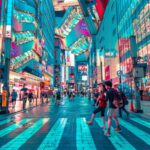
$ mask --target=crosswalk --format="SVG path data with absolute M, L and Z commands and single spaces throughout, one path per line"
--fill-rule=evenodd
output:
M 102 129 L 103 124 L 101 118 L 95 118 L 94 124 L 90 126 L 86 124 L 86 118 L 76 118 L 74 123 L 75 127 L 73 134 L 75 143 L 72 147 L 78 150 L 94 150 L 98 149 L 102 144 L 101 149 L 105 149 L 128 150 L 134 150 L 143 148 L 148 150 L 150 147 L 150 121 L 142 118 L 135 117 L 131 117 L 129 120 L 119 119 L 120 124 L 122 128 L 122 133 L 118 133 L 114 131 L 114 126 L 112 127 L 111 132 L 112 133 L 110 137 L 107 137 L 100 133 L 103 133 L 106 131 Z M 35 149 L 42 150 L 52 150 L 61 149 L 60 144 L 60 143 L 64 142 L 64 146 L 62 149 L 65 149 L 66 140 L 71 141 L 68 136 L 73 133 L 69 131 L 66 135 L 66 132 L 71 125 L 67 125 L 70 123 L 69 118 L 59 118 L 52 123 L 51 127 L 48 127 L 52 122 L 50 118 L 39 118 L 41 119 L 27 118 L 21 119 L 16 121 L 14 118 L 6 119 L 7 120 L 0 121 L 0 150 L 17 150 L 24 147 L 27 147 L 29 143 L 33 143 Z M 99 135 L 99 137 L 94 137 L 93 130 L 95 133 L 95 126 L 98 130 L 96 131 Z M 109 141 L 109 145 L 104 145 L 105 141 Z M 99 138 L 98 139 L 96 143 L 95 138 Z M 36 141 L 32 141 L 32 139 L 37 139 Z M 134 138 L 136 140 L 134 143 Z M 65 139 L 64 137 L 67 135 Z M 42 136 L 42 138 L 38 137 Z

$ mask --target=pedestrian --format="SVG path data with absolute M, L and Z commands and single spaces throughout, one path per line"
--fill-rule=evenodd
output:
M 96 101 L 96 102 L 98 106 L 99 107 L 95 109 L 92 114 L 91 119 L 90 121 L 87 121 L 87 124 L 90 124 L 88 125 L 92 124 L 96 114 L 99 112 L 101 112 L 101 116 L 103 123 L 103 127 L 101 128 L 105 129 L 106 128 L 105 123 L 105 111 L 107 104 L 107 102 L 105 100 L 105 96 L 106 90 L 105 85 L 101 83 L 102 84 L 99 84 L 100 93 Z
M 60 89 L 58 89 L 56 93 L 56 103 L 59 104 L 60 104 L 61 94 Z
M 23 111 L 26 107 L 26 104 L 28 96 L 28 93 L 26 92 L 23 93 L 23 99 L 22 97 L 23 103 Z
M 29 104 L 31 104 L 33 100 L 33 94 L 31 90 L 28 95 Z
M 99 98 L 99 93 L 97 88 L 95 88 L 94 91 L 93 95 L 94 103 L 93 105 L 94 107 L 97 101 L 98 96 Z
M 44 103 L 44 99 L 45 95 L 44 91 L 41 91 L 41 92 L 40 96 L 41 100 L 42 105 Z
M 14 88 L 11 94 L 12 100 L 12 108 L 15 109 L 16 101 L 16 100 L 18 96 L 17 92 L 16 92 Z
M 119 117 L 122 117 L 122 111 L 124 111 L 126 113 L 127 117 L 129 116 L 129 112 L 126 110 L 125 106 L 129 104 L 128 103 L 127 97 L 122 90 L 117 91 L 120 92 L 121 97 L 123 101 L 123 105 L 120 109 L 119 107 Z
M 113 101 L 115 97 L 116 90 L 112 88 L 112 82 L 110 81 L 106 81 L 105 84 L 105 86 L 107 90 L 106 94 L 105 101 L 108 101 L 109 102 L 108 109 L 108 114 L 107 112 L 108 118 L 108 129 L 106 133 L 105 131 L 105 135 L 108 136 L 110 136 L 111 125 L 112 121 L 112 117 L 114 118 L 116 126 L 115 131 L 120 132 L 121 132 L 121 130 L 119 122 L 117 116 L 117 108 L 113 103 Z

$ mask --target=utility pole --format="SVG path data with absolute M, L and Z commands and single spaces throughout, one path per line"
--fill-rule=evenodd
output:
M 4 23 L 5 27 L 4 34 L 4 57 L 5 61 L 4 66 L 4 73 L 3 84 L 2 101 L 2 113 L 9 113 L 8 107 L 9 97 L 9 77 L 10 63 L 10 59 L 11 43 L 11 26 L 12 22 L 13 8 L 13 0 L 5 0 L 4 3 L 4 20 L 5 18 Z
M 133 73 L 134 79 L 134 83 L 135 89 L 134 87 L 135 93 L 135 102 L 134 100 L 135 108 L 135 112 L 140 113 L 144 112 L 143 111 L 141 108 L 140 96 L 139 89 L 139 81 L 140 77 L 139 77 L 134 74 Z M 131 54 L 133 61 L 133 70 L 134 70 L 138 67 L 137 60 L 137 47 L 136 43 L 135 36 L 131 36 L 130 38 L 131 48 Z

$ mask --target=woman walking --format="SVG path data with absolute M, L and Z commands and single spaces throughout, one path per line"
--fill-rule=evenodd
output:
M 105 86 L 101 83 L 102 84 L 99 84 L 100 93 L 99 97 L 98 97 L 96 102 L 98 106 L 98 108 L 94 110 L 92 114 L 91 119 L 90 121 L 87 121 L 87 125 L 88 123 L 89 125 L 93 123 L 95 116 L 98 112 L 101 112 L 101 115 L 103 123 L 103 129 L 105 129 L 106 128 L 105 123 L 105 111 L 107 104 L 107 102 L 105 100 L 105 94 L 106 90 Z

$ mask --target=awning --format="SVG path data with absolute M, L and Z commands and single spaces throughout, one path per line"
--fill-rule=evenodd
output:
M 16 68 L 16 72 L 19 72 L 24 71 L 39 77 L 42 77 L 42 64 L 41 64 L 35 60 L 33 59 L 31 59 L 31 60 L 24 64 L 20 67 L 17 69 Z

